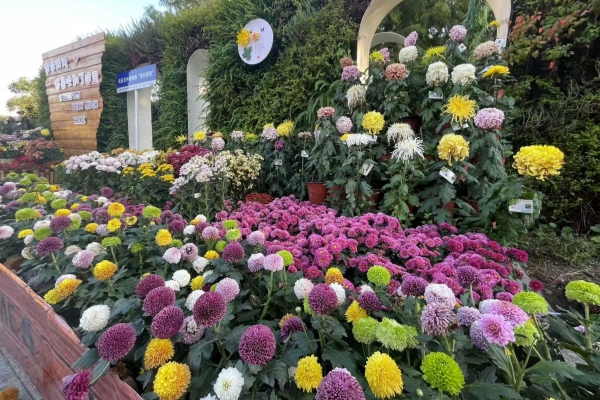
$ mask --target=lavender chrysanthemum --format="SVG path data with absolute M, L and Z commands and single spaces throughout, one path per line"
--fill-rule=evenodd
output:
M 67 216 L 60 216 L 58 217 L 54 217 L 50 222 L 50 228 L 54 234 L 58 233 L 68 228 L 72 225 L 72 219 Z
M 202 231 L 202 235 L 203 239 L 208 240 L 215 240 L 219 238 L 219 232 L 217 228 L 212 226 L 208 226 Z
M 427 280 L 417 276 L 413 275 L 405 274 L 401 285 L 401 290 L 404 295 L 408 295 L 418 297 L 423 295 L 428 284 Z
M 329 285 L 322 283 L 323 284 L 316 285 L 311 291 L 308 296 L 308 303 L 313 311 L 318 314 L 325 315 L 331 314 L 337 308 L 338 302 L 336 292 Z
M 135 290 L 136 295 L 141 299 L 144 300 L 151 290 L 156 288 L 165 286 L 165 281 L 160 275 L 151 274 L 142 278 L 138 283 Z
M 495 108 L 484 108 L 479 110 L 474 118 L 474 123 L 477 128 L 485 130 L 489 130 L 500 129 L 505 118 L 505 114 L 502 110 Z
M 207 292 L 199 298 L 194 306 L 194 319 L 197 324 L 207 327 L 211 327 L 221 320 L 227 311 L 226 301 L 220 293 L 214 292 Z
M 464 40 L 467 34 L 467 29 L 462 25 L 455 25 L 450 29 L 449 34 L 450 39 L 457 43 L 462 43 Z
M 358 298 L 358 302 L 360 307 L 369 312 L 376 312 L 381 310 L 382 304 L 377 295 L 372 291 L 363 291 Z
M 154 318 L 151 325 L 151 329 L 152 335 L 160 339 L 167 339 L 172 337 L 178 333 L 184 321 L 184 311 L 175 306 L 168 306 L 161 310 Z
M 487 350 L 487 344 L 478 319 L 477 319 L 471 326 L 469 335 L 475 347 L 481 350 Z
M 239 349 L 240 358 L 245 362 L 252 365 L 263 365 L 268 363 L 273 357 L 275 353 L 276 345 L 275 338 L 270 328 L 259 323 L 248 328 L 240 338 Z
M 303 323 L 298 317 L 293 317 L 285 321 L 285 322 L 281 328 L 281 339 L 285 340 L 294 332 L 302 332 L 306 329 Z
M 63 248 L 64 248 L 64 242 L 60 238 L 56 237 L 49 237 L 40 241 L 37 245 L 37 252 L 39 257 L 43 257 L 47 255 L 55 252 Z
M 135 344 L 136 338 L 136 330 L 131 325 L 124 323 L 119 323 L 106 330 L 99 339 L 97 347 L 100 357 L 106 361 L 115 362 L 126 356 L 131 351 Z
M 427 286 L 425 290 L 424 297 L 427 303 L 435 303 L 433 302 L 444 303 L 448 308 L 453 309 L 456 304 L 456 300 L 455 296 L 453 292 L 447 285 L 443 284 L 436 284 L 432 283 Z
M 343 68 L 342 75 L 342 80 L 348 81 L 350 80 L 354 80 L 358 79 L 360 75 L 360 71 L 357 66 L 353 65 L 351 65 Z
M 191 345 L 201 340 L 205 330 L 205 327 L 197 324 L 193 318 L 193 316 L 185 318 L 179 332 L 181 334 L 182 340 L 185 344 Z
M 457 314 L 459 324 L 465 326 L 470 326 L 476 321 L 481 318 L 481 314 L 478 309 L 470 307 L 462 307 L 458 309 Z
M 256 253 L 258 254 L 253 254 L 249 257 L 248 262 L 248 268 L 250 272 L 255 273 L 263 269 L 263 265 L 265 256 L 261 253 Z
M 226 245 L 223 251 L 222 256 L 225 261 L 232 263 L 241 261 L 244 257 L 244 250 L 242 246 L 239 242 L 235 241 Z
M 486 310 L 486 314 L 490 314 L 501 315 L 513 328 L 517 327 L 522 326 L 526 323 L 529 318 L 527 314 L 519 307 L 511 302 L 505 301 L 501 301 L 496 303 L 491 304 Z
M 496 303 L 500 302 L 500 300 L 494 299 L 486 299 L 488 300 L 484 300 L 479 303 L 479 309 L 482 314 L 483 314 L 487 313 L 490 306 Z
M 181 251 L 178 248 L 174 247 L 170 247 L 172 248 L 167 249 L 163 255 L 163 259 L 168 263 L 172 264 L 176 264 L 180 262 L 182 257 Z
M 456 269 L 457 276 L 457 280 L 460 285 L 468 289 L 471 285 L 476 287 L 480 282 L 480 273 L 478 269 L 471 266 L 466 265 L 460 267 Z
M 198 249 L 196 245 L 192 243 L 188 243 L 184 245 L 183 245 L 180 250 L 182 258 L 187 261 L 193 262 L 197 258 L 198 254 Z
M 421 322 L 424 332 L 433 337 L 436 336 L 445 336 L 452 329 L 456 328 L 458 325 L 458 320 L 452 309 L 447 307 L 446 303 L 432 302 L 426 305 L 423 310 L 421 316 Z
M 252 232 L 251 232 L 247 239 L 249 244 L 253 245 L 254 246 L 263 245 L 265 241 L 265 236 L 263 232 L 259 231 L 254 231 Z
M 223 297 L 226 302 L 232 301 L 240 292 L 240 288 L 238 282 L 233 279 L 229 278 L 225 278 L 219 282 L 216 287 L 215 292 L 220 293 Z
M 335 368 L 323 378 L 317 389 L 315 400 L 365 400 L 365 396 L 360 384 L 346 369 L 340 368 Z
M 160 311 L 166 307 L 171 306 L 175 303 L 175 295 L 174 291 L 169 288 L 165 286 L 160 286 L 162 287 L 157 287 L 149 291 L 146 296 L 143 303 L 143 309 L 145 313 L 151 316 L 157 315 Z
M 263 267 L 265 270 L 272 271 L 274 272 L 283 270 L 284 265 L 284 261 L 282 257 L 278 254 L 272 254 L 265 256 L 265 257 L 263 261 Z
M 489 314 L 485 314 L 476 322 L 480 328 L 482 333 L 487 341 L 493 344 L 503 347 L 516 340 L 511 324 L 501 315 Z
M 110 233 L 106 224 L 101 224 L 100 226 L 99 224 L 95 231 L 96 234 L 101 237 L 105 237 L 109 235 Z
M 96 255 L 93 251 L 87 250 L 83 250 L 75 254 L 75 255 L 72 260 L 73 265 L 79 268 L 86 269 L 92 264 L 94 259 Z
M 418 33 L 416 31 L 412 31 L 405 39 L 404 41 L 404 45 L 405 47 L 410 46 L 415 46 L 419 36 Z

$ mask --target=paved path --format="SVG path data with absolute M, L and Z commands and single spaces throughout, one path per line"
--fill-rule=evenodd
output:
M 35 387 L 29 378 L 24 372 L 13 358 L 9 354 L 5 348 L 0 345 L 0 391 L 7 388 L 12 387 L 18 388 L 20 393 L 19 400 L 43 400 L 37 391 Z

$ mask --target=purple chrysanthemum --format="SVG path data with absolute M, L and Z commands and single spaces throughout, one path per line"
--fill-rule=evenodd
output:
M 314 263 L 318 266 L 323 268 L 328 267 L 331 263 L 333 259 L 333 256 L 326 247 L 322 247 L 317 249 L 314 253 Z
M 136 295 L 141 299 L 144 300 L 149 293 L 151 291 L 156 288 L 165 286 L 165 281 L 160 275 L 151 274 L 142 278 L 137 285 L 135 291 Z
M 183 232 L 186 226 L 185 221 L 176 219 L 176 220 L 171 221 L 168 227 L 168 230 L 172 233 L 178 233 Z
M 450 39 L 457 43 L 462 43 L 464 40 L 467 34 L 467 29 L 462 25 L 454 25 L 449 32 L 449 35 Z
M 508 292 L 500 292 L 495 294 L 496 299 L 509 302 L 512 302 L 514 295 Z
M 476 321 L 481 318 L 481 314 L 479 310 L 475 308 L 469 307 L 462 307 L 458 309 L 457 314 L 459 324 L 465 326 L 470 326 Z
M 149 291 L 146 296 L 143 303 L 143 309 L 145 313 L 151 316 L 157 315 L 160 311 L 166 307 L 171 306 L 175 303 L 175 294 L 173 290 L 165 286 L 160 286 L 162 287 L 157 287 Z
M 270 328 L 259 323 L 248 328 L 240 338 L 239 349 L 240 358 L 245 362 L 252 365 L 263 365 L 268 363 L 274 356 L 276 348 L 276 343 L 275 338 Z
M 167 249 L 163 255 L 163 259 L 168 263 L 172 264 L 176 264 L 180 262 L 182 257 L 181 251 L 178 248 L 174 247 L 170 247 L 172 248 Z
M 221 294 L 226 302 L 230 302 L 239 294 L 240 288 L 238 282 L 233 279 L 229 278 L 225 278 L 219 282 L 216 287 L 215 292 Z
M 203 229 L 202 234 L 203 239 L 208 240 L 215 240 L 219 238 L 219 232 L 217 228 L 212 226 L 207 226 L 207 227 Z
M 501 301 L 492 304 L 487 308 L 486 313 L 490 314 L 501 315 L 513 328 L 524 325 L 528 321 L 528 316 L 521 308 L 514 304 L 510 302 L 505 301 Z
M 365 396 L 360 384 L 346 369 L 340 368 L 335 368 L 323 378 L 317 390 L 315 400 L 365 400 Z
M 213 326 L 223 318 L 227 310 L 226 301 L 220 293 L 214 292 L 207 292 L 196 301 L 193 312 L 195 322 L 200 325 L 207 327 Z
M 342 76 L 342 80 L 348 81 L 349 80 L 354 80 L 358 79 L 360 75 L 360 71 L 357 66 L 353 65 L 351 65 L 343 68 Z
M 67 376 L 62 379 L 62 384 L 61 391 L 67 400 L 86 400 L 90 397 L 88 396 L 89 390 L 89 386 L 92 378 L 92 374 L 88 369 L 79 373 Z
M 79 268 L 86 269 L 91 265 L 96 255 L 93 251 L 89 250 L 83 250 L 75 254 L 75 255 L 72 260 L 73 265 Z
M 463 287 L 468 288 L 472 285 L 473 286 L 477 286 L 480 282 L 479 270 L 471 266 L 466 265 L 460 267 L 456 269 L 457 279 L 458 283 Z
M 192 316 L 185 318 L 179 332 L 180 332 L 182 339 L 183 343 L 190 345 L 195 343 L 199 341 L 202 337 L 205 331 L 205 327 L 197 324 Z
M 285 144 L 282 140 L 279 140 L 275 142 L 274 146 L 275 150 L 280 151 L 284 150 Z
M 421 315 L 421 322 L 424 332 L 433 337 L 438 335 L 443 336 L 447 335 L 448 331 L 457 327 L 458 325 L 458 320 L 451 308 L 448 308 L 446 304 L 437 302 L 428 303 L 424 308 Z
M 182 258 L 185 260 L 192 262 L 197 258 L 198 254 L 198 249 L 196 245 L 192 243 L 188 243 L 184 245 L 183 245 L 180 250 Z
M 100 190 L 100 194 L 105 197 L 110 198 L 114 193 L 113 189 L 112 189 L 108 187 L 104 187 Z
M 324 283 L 315 286 L 311 291 L 308 296 L 308 302 L 311 308 L 315 313 L 323 315 L 327 315 L 332 313 L 337 307 L 337 296 L 335 290 L 328 285 Z
M 474 123 L 477 128 L 485 130 L 489 130 L 500 129 L 505 118 L 505 114 L 502 110 L 495 108 L 484 108 L 479 110 L 474 118 Z
M 402 286 L 401 284 L 401 290 L 404 295 L 408 295 L 418 297 L 423 295 L 428 284 L 427 280 L 417 276 L 407 274 L 403 276 Z
M 483 333 L 478 319 L 471 326 L 469 335 L 475 347 L 482 350 L 487 350 L 487 345 L 485 339 L 485 337 Z
M 515 341 L 515 336 L 510 323 L 501 315 L 489 314 L 485 314 L 478 320 L 477 324 L 480 328 L 483 335 L 488 342 L 503 347 Z
M 109 233 L 110 233 L 106 224 L 101 224 L 100 226 L 99 224 L 95 231 L 96 234 L 101 237 L 105 237 L 109 235 Z
M 109 214 L 107 210 L 104 208 L 96 208 L 92 213 L 95 222 L 99 224 L 107 224 L 112 218 Z
M 265 241 L 265 236 L 263 232 L 259 231 L 254 231 L 252 232 L 251 232 L 247 239 L 249 244 L 253 245 L 254 246 L 263 245 Z
M 377 295 L 372 291 L 363 291 L 358 298 L 358 302 L 360 307 L 369 312 L 376 312 L 381 310 L 382 304 Z
M 225 261 L 232 263 L 241 261 L 244 257 L 244 250 L 242 246 L 239 242 L 233 242 L 226 245 L 223 251 L 222 256 Z
M 417 45 L 416 44 L 419 36 L 418 33 L 416 31 L 412 31 L 408 36 L 407 35 L 404 41 L 404 47 Z
M 263 254 L 261 253 L 256 253 L 258 254 L 253 254 L 249 257 L 248 262 L 248 268 L 250 272 L 255 273 L 263 269 L 264 258 L 265 258 Z
M 64 243 L 60 238 L 56 237 L 47 237 L 49 238 L 42 239 L 37 245 L 36 249 L 39 256 L 42 257 L 55 252 L 63 248 L 64 247 Z
M 444 303 L 449 309 L 453 309 L 456 304 L 456 299 L 454 293 L 447 285 L 443 284 L 429 284 L 425 290 L 424 297 L 427 303 Z
M 184 321 L 184 311 L 175 306 L 168 306 L 161 310 L 154 318 L 151 325 L 151 329 L 152 335 L 160 339 L 167 339 L 172 337 L 178 333 Z
M 106 361 L 115 362 L 126 356 L 131 350 L 135 344 L 136 338 L 136 330 L 131 325 L 124 323 L 119 323 L 106 330 L 99 339 L 97 347 L 100 357 Z
M 302 332 L 306 329 L 303 323 L 298 317 L 293 317 L 285 321 L 285 322 L 281 328 L 281 336 L 284 341 L 294 332 Z
M 50 228 L 54 234 L 61 232 L 66 229 L 70 227 L 72 224 L 72 220 L 67 216 L 60 216 L 58 217 L 54 217 L 50 222 Z
M 263 267 L 265 270 L 272 271 L 274 272 L 283 270 L 284 262 L 283 258 L 278 254 L 271 254 L 266 256 L 265 256 L 263 260 Z

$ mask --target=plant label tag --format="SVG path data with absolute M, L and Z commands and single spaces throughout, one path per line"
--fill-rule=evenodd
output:
M 307 151 L 303 150 L 301 152 L 301 157 L 304 158 L 308 158 L 309 156 Z
M 462 129 L 462 128 L 459 124 L 453 123 L 452 126 L 453 131 L 458 131 Z
M 458 48 L 461 53 L 465 51 L 467 48 L 465 44 L 463 43 L 461 43 L 458 47 Z
M 466 123 L 464 124 L 463 124 L 462 128 L 465 129 L 469 127 L 469 125 L 470 124 Z
M 275 166 L 281 166 L 282 164 L 282 159 L 276 159 L 274 163 Z
M 439 175 L 441 176 L 445 179 L 450 183 L 452 184 L 455 182 L 456 178 L 457 177 L 455 173 L 448 168 L 446 167 L 444 167 L 440 170 Z
M 505 40 L 501 38 L 497 38 L 495 41 L 496 45 L 497 44 L 499 48 L 500 49 L 505 46 Z
M 361 168 L 361 172 L 362 172 L 364 176 L 368 176 L 371 171 L 373 167 L 373 165 L 371 164 L 364 163 Z
M 443 99 L 443 94 L 438 93 L 434 91 L 429 91 L 429 97 L 430 99 L 434 99 L 438 100 L 439 99 Z
M 533 202 L 532 200 L 520 199 L 515 199 L 510 202 L 509 207 L 509 211 L 512 212 L 529 214 L 533 214 Z

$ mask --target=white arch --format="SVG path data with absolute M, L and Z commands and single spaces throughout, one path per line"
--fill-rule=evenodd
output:
M 372 0 L 364 15 L 359 29 L 357 51 L 357 65 L 361 71 L 365 71 L 368 67 L 369 61 L 369 54 L 376 31 L 385 17 L 389 14 L 388 13 L 404 0 Z M 508 34 L 508 24 L 510 19 L 511 7 L 511 0 L 486 0 L 493 12 L 496 20 L 500 22 L 501 26 L 497 30 L 497 37 L 506 41 Z
M 187 93 L 188 115 L 188 136 L 191 142 L 195 131 L 202 130 L 206 131 L 208 128 L 205 121 L 209 103 L 203 98 L 202 94 L 205 89 L 205 80 L 202 76 L 202 72 L 208 67 L 209 63 L 205 49 L 199 49 L 194 52 L 190 58 L 187 65 Z
M 374 35 L 370 46 L 371 48 L 384 43 L 398 43 L 403 44 L 405 37 L 399 34 L 392 32 L 382 32 Z

